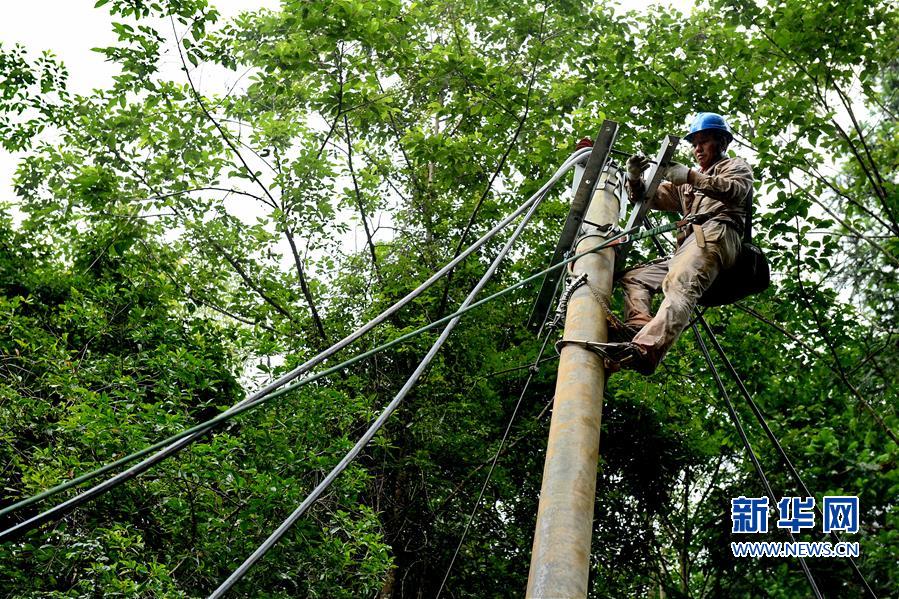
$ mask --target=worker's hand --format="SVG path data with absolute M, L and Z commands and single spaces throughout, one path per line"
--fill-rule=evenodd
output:
M 641 180 L 642 174 L 650 165 L 650 160 L 645 156 L 641 154 L 635 154 L 628 159 L 627 164 L 628 178 L 633 181 Z
M 667 166 L 662 169 L 662 177 L 675 185 L 680 185 L 688 183 L 690 169 L 685 165 L 675 162 L 669 162 Z
M 593 140 L 588 137 L 584 137 L 576 143 L 575 151 L 580 150 L 584 148 L 592 147 L 594 144 Z
M 635 154 L 630 157 L 627 162 L 627 179 L 628 199 L 631 204 L 642 200 L 643 196 L 644 184 L 642 180 L 642 173 L 650 166 L 650 160 L 645 156 L 641 154 Z

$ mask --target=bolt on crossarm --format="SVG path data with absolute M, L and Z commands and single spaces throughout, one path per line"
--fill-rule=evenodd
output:
M 587 591 L 603 397 L 606 375 L 602 359 L 587 348 L 572 343 L 562 346 L 560 359 L 528 581 L 527 597 L 586 597 Z M 576 289 L 569 299 L 563 339 L 605 342 L 608 336 L 605 311 L 596 295 L 604 298 L 607 305 L 611 292 L 615 259 L 614 248 L 585 255 L 571 264 L 574 276 L 587 273 L 587 284 Z M 619 174 L 610 166 L 603 172 L 587 211 L 576 248 L 580 252 L 596 246 L 599 239 L 611 234 L 618 220 L 619 202 L 615 192 Z

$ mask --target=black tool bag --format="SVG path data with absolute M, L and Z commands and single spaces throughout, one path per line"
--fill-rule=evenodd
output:
M 751 242 L 752 207 L 751 200 L 748 209 L 743 234 L 743 240 L 740 253 L 734 265 L 720 273 L 709 288 L 699 300 L 699 304 L 708 307 L 720 306 L 733 303 L 751 295 L 762 292 L 770 286 L 770 269 L 767 261 L 760 248 Z

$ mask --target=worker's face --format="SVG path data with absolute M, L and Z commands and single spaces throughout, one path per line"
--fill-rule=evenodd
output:
M 697 163 L 704 170 L 710 167 L 717 159 L 721 152 L 720 144 L 714 136 L 706 132 L 698 132 L 692 139 L 693 152 Z

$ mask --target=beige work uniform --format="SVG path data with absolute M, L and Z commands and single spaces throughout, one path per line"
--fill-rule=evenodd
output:
M 657 365 L 692 318 L 692 313 L 699 299 L 712 283 L 720 271 L 733 265 L 740 251 L 746 212 L 753 195 L 753 173 L 747 163 L 739 158 L 724 158 L 712 165 L 707 172 L 692 172 L 693 183 L 676 186 L 666 181 L 660 185 L 650 205 L 651 209 L 680 212 L 686 216 L 713 214 L 712 218 L 701 225 L 706 247 L 701 247 L 691 230 L 670 259 L 634 268 L 623 275 L 620 282 L 624 290 L 627 324 L 642 327 L 632 342 L 645 351 L 650 361 Z M 664 292 L 664 299 L 655 317 L 651 315 L 651 299 L 660 289 Z

